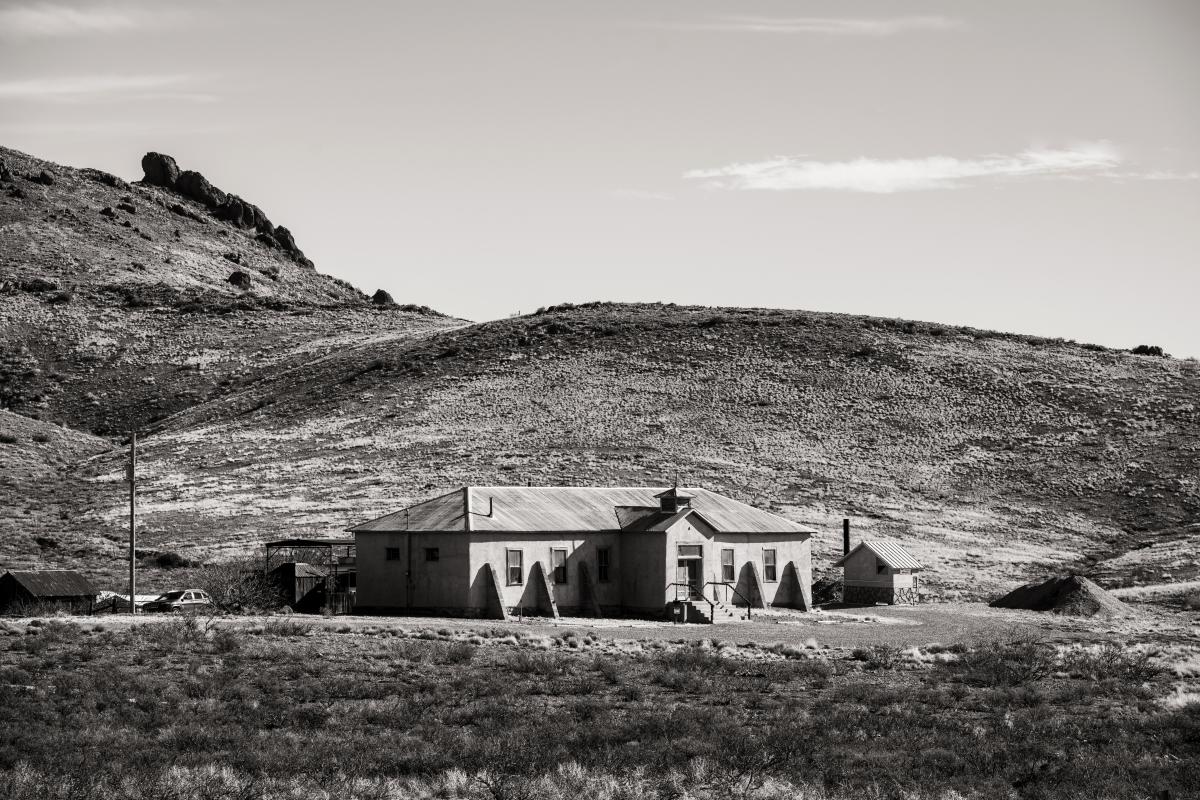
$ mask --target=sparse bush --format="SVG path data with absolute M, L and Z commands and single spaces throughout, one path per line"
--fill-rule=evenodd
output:
M 1057 669 L 1055 653 L 1048 645 L 1029 639 L 1019 639 L 1006 642 L 983 643 L 951 662 L 944 662 L 942 667 L 961 678 L 965 683 L 975 686 L 1020 686 L 1046 678 Z
M 695 671 L 700 670 L 722 670 L 726 665 L 725 659 L 710 650 L 696 647 L 692 647 L 666 651 L 656 656 L 655 661 L 659 666 L 667 670 Z
M 553 676 L 565 672 L 568 666 L 564 657 L 550 653 L 533 652 L 523 649 L 510 655 L 506 663 L 513 672 L 546 676 Z
M 616 685 L 621 683 L 623 673 L 621 667 L 617 661 L 607 656 L 597 656 L 593 661 L 593 669 L 597 672 L 611 685 Z
M 270 617 L 262 627 L 263 635 L 288 637 L 309 635 L 314 630 L 314 624 L 285 616 Z
M 874 670 L 890 670 L 897 666 L 901 659 L 901 650 L 897 647 L 885 644 L 880 644 L 862 648 L 856 648 L 852 653 L 852 658 L 864 662 L 866 668 Z
M 476 655 L 478 649 L 476 646 L 466 642 L 455 642 L 443 648 L 439 654 L 437 663 L 454 665 L 455 664 L 465 664 L 471 662 Z
M 1139 345 L 1131 349 L 1132 354 L 1160 357 L 1164 357 L 1166 355 L 1160 346 L 1148 345 Z
M 196 572 L 192 578 L 195 586 L 208 592 L 217 608 L 223 611 L 244 611 L 276 608 L 282 604 L 278 591 L 263 572 L 258 561 L 248 560 L 220 563 L 206 566 Z
M 166 569 L 172 569 L 192 566 L 192 562 L 177 553 L 168 551 L 159 553 L 154 558 L 154 562 L 158 567 Z
M 17 444 L 19 441 L 18 437 L 12 434 L 4 433 L 0 435 L 0 444 Z
M 198 642 L 205 639 L 205 631 L 198 618 L 192 615 L 174 615 L 160 622 L 145 622 L 134 627 L 133 631 L 144 641 L 166 648 L 173 648 Z
M 1161 670 L 1151 662 L 1151 652 L 1147 650 L 1132 649 L 1113 642 L 1107 642 L 1097 647 L 1068 650 L 1063 656 L 1063 669 L 1073 675 L 1095 681 L 1115 680 L 1138 683 L 1150 680 L 1159 674 Z
M 241 638 L 233 629 L 223 627 L 215 630 L 212 635 L 212 645 L 215 652 L 219 654 L 226 655 L 236 653 L 240 651 L 242 644 Z

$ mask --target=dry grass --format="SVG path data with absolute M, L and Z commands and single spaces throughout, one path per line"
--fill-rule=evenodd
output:
M 903 652 L 872 668 L 810 648 L 732 647 L 719 641 L 676 644 L 651 641 L 629 653 L 594 635 L 522 636 L 491 628 L 340 634 L 333 625 L 256 636 L 236 619 L 181 619 L 100 632 L 54 620 L 0 638 L 0 795 L 36 798 L 157 797 L 170 785 L 172 797 L 284 797 L 607 798 L 667 796 L 704 798 L 1009 798 L 1127 797 L 1154 786 L 1184 794 L 1200 780 L 1200 708 L 1156 673 L 1132 679 L 1116 654 L 1104 654 L 1105 677 L 1041 669 L 1043 653 L 1032 654 L 1022 642 L 995 641 L 982 648 L 930 645 L 919 652 L 946 655 L 936 666 Z M 1008 676 L 1024 660 L 1032 663 L 1019 681 L 996 681 L 998 663 Z M 135 740 L 137 748 L 95 745 Z

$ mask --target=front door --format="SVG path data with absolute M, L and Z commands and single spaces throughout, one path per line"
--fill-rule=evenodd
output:
M 682 558 L 678 560 L 677 581 L 681 583 L 686 583 L 688 587 L 688 598 L 693 599 L 698 599 L 702 596 L 700 590 L 700 584 L 702 572 L 702 559 L 694 558 Z

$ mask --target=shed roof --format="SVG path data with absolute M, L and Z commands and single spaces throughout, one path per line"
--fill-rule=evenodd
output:
M 350 528 L 351 532 L 444 531 L 514 532 L 589 532 L 651 529 L 662 520 L 642 521 L 661 513 L 656 496 L 665 490 L 661 487 L 543 487 L 491 486 L 487 487 L 465 487 Z M 691 508 L 718 532 L 812 534 L 814 530 L 779 516 L 705 489 L 681 489 L 692 496 Z
M 348 546 L 352 547 L 356 544 L 353 539 L 333 539 L 323 538 L 319 539 L 297 538 L 293 538 L 268 542 L 263 545 L 268 548 L 320 548 Z
M 843 566 L 847 560 L 860 550 L 865 548 L 890 567 L 894 569 L 915 569 L 919 570 L 925 568 L 898 542 L 889 538 L 863 540 L 840 559 L 833 564 L 834 567 Z
M 73 570 L 48 570 L 22 571 L 10 570 L 7 574 L 33 596 L 42 597 L 95 596 L 98 592 L 85 577 Z

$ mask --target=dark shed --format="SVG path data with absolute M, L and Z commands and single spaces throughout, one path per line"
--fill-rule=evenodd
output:
M 325 604 L 327 573 L 307 563 L 285 562 L 271 571 L 269 575 L 278 587 L 286 604 L 295 610 L 304 613 L 318 613 Z
M 76 571 L 68 570 L 38 570 L 34 571 L 9 571 L 0 577 L 0 613 L 19 613 L 26 608 L 31 612 L 41 612 L 47 609 L 64 610 L 76 613 L 91 613 L 94 609 L 97 591 L 88 580 Z

